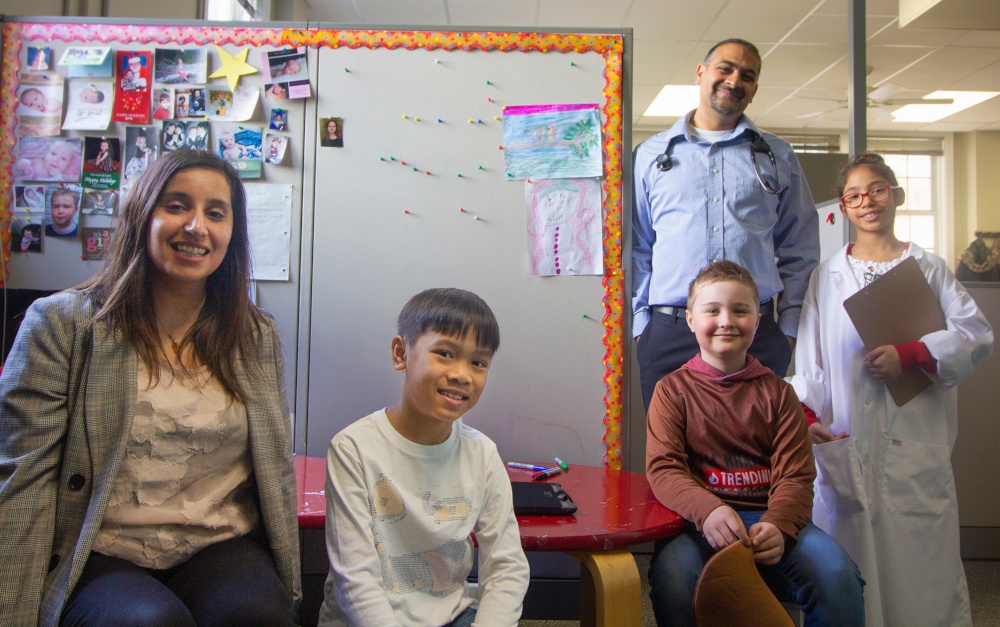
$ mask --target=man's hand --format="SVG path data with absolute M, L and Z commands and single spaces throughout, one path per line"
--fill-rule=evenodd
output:
M 813 423 L 808 426 L 808 432 L 811 438 L 813 444 L 820 444 L 841 439 L 848 437 L 847 433 L 843 431 L 836 435 L 835 435 L 826 427 L 820 423 Z
M 759 522 L 750 527 L 749 536 L 752 540 L 752 546 L 755 561 L 765 565 L 774 565 L 778 563 L 783 555 L 784 549 L 784 537 L 778 528 L 771 523 Z
M 893 345 L 884 345 L 878 347 L 865 355 L 864 362 L 870 374 L 879 381 L 885 382 L 893 380 L 902 373 L 902 369 L 898 353 L 896 349 Z
M 739 516 L 731 507 L 724 505 L 718 507 L 709 514 L 703 526 L 703 533 L 712 548 L 716 550 L 720 550 L 739 540 L 746 546 L 751 546 L 751 542 L 743 523 Z

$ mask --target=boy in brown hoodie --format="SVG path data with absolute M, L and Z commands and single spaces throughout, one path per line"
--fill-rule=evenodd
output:
M 864 625 L 863 584 L 856 566 L 839 544 L 810 523 L 815 473 L 805 416 L 791 386 L 747 353 L 760 320 L 758 290 L 747 270 L 730 261 L 718 261 L 703 269 L 690 285 L 686 319 L 699 344 L 701 353 L 657 383 L 649 409 L 647 423 L 647 476 L 659 500 L 689 521 L 680 535 L 657 542 L 650 567 L 651 596 L 658 625 L 693 625 L 693 592 L 703 566 L 713 553 L 737 541 L 751 547 L 762 576 L 779 598 L 794 599 L 805 611 L 805 627 Z

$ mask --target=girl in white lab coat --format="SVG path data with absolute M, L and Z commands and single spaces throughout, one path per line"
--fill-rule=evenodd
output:
M 893 229 L 896 208 L 906 200 L 894 174 L 878 154 L 861 153 L 843 168 L 838 185 L 842 214 L 857 228 L 857 239 L 814 270 L 803 305 L 797 339 L 793 385 L 802 403 L 816 414 L 809 427 L 818 471 L 812 521 L 840 542 L 857 563 L 866 582 L 865 595 L 867 626 L 969 626 L 971 621 L 966 580 L 959 552 L 959 526 L 956 494 L 950 459 L 957 431 L 955 386 L 992 353 L 993 331 L 975 303 L 941 258 L 895 237 Z M 908 257 L 915 258 L 944 311 L 947 327 L 906 344 L 881 346 L 867 352 L 843 306 L 844 300 Z M 922 368 L 935 384 L 901 407 L 895 405 L 884 384 L 909 368 Z

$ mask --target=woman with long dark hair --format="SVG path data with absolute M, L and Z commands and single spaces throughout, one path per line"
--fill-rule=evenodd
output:
M 0 550 L 6 562 L 0 572 L 0 614 L 13 624 L 67 625 L 200 624 L 292 625 L 300 591 L 295 486 L 281 350 L 274 321 L 251 303 L 248 293 L 250 264 L 245 192 L 234 168 L 221 159 L 205 151 L 178 151 L 164 155 L 139 177 L 123 204 L 115 238 L 101 271 L 81 285 L 35 302 L 26 315 L 0 379 Z

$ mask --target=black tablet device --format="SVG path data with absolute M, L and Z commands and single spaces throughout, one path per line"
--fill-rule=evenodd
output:
M 571 515 L 576 512 L 577 508 L 568 494 L 562 490 L 561 485 L 557 483 L 533 482 L 512 482 L 513 500 L 515 515 Z

